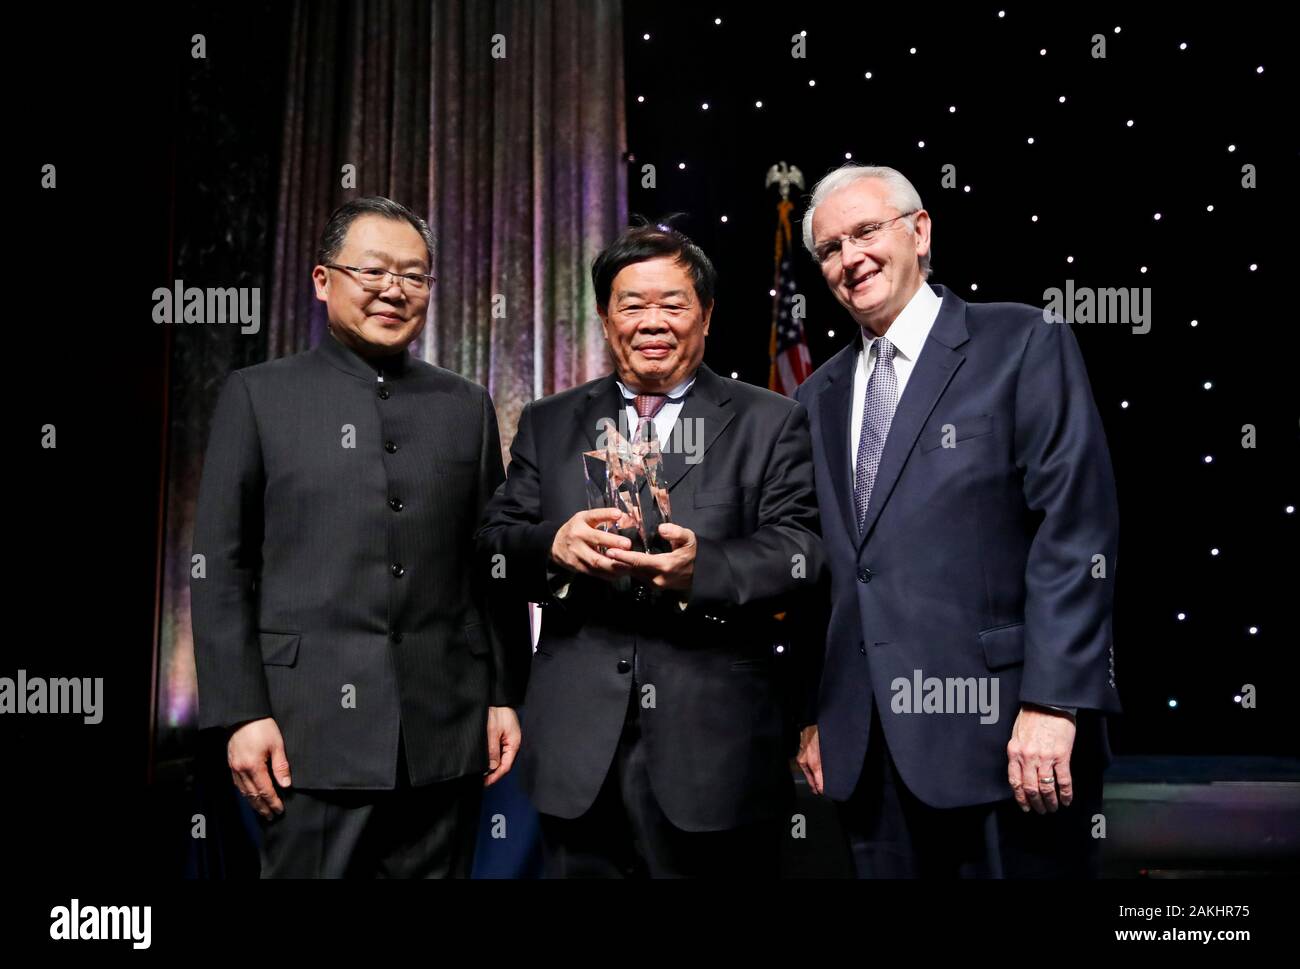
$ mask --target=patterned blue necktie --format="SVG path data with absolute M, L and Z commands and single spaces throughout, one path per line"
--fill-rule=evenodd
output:
M 896 348 L 886 339 L 882 337 L 875 341 L 877 358 L 866 387 L 860 435 L 857 452 L 854 491 L 854 500 L 859 532 L 863 527 L 872 490 L 886 439 L 898 400 L 898 382 L 893 363 Z

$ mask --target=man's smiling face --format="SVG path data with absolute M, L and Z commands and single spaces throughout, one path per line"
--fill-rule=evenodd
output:
M 356 273 L 317 265 L 313 272 L 317 298 L 326 303 L 333 331 L 341 341 L 363 356 L 387 355 L 403 350 L 424 328 L 430 290 L 417 291 L 399 285 L 395 277 L 389 276 L 382 291 L 369 291 L 363 288 Z M 378 267 L 401 273 L 430 273 L 427 250 L 421 234 L 406 221 L 375 215 L 363 215 L 351 222 L 343 244 L 334 260 L 335 264 L 365 268 Z
M 919 257 L 930 250 L 930 218 L 923 209 L 909 218 L 915 219 L 915 230 L 910 230 L 906 219 L 900 219 L 876 231 L 869 245 L 864 250 L 845 240 L 820 266 L 823 276 L 835 297 L 853 316 L 856 321 L 879 335 L 892 323 L 924 281 L 918 262 Z M 877 178 L 866 178 L 852 183 L 827 196 L 815 209 L 813 220 L 814 251 L 824 245 L 833 247 L 835 240 L 849 235 L 865 223 L 882 223 L 903 214 L 890 203 L 887 183 Z
M 613 279 L 608 307 L 598 309 L 620 379 L 630 388 L 639 392 L 665 392 L 680 383 L 698 368 L 702 360 L 713 306 L 701 307 L 689 272 L 683 263 L 669 255 L 626 265 Z

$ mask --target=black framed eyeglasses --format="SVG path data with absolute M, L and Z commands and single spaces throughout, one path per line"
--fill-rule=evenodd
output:
M 867 249 L 878 237 L 880 232 L 893 223 L 915 214 L 920 210 L 911 210 L 893 218 L 880 222 L 870 222 L 859 225 L 851 233 L 833 241 L 829 240 L 817 246 L 813 251 L 814 257 L 823 264 L 841 252 L 843 241 L 847 240 L 859 249 Z
M 380 292 L 390 287 L 389 277 L 393 277 L 404 290 L 418 293 L 427 292 L 436 280 L 432 275 L 416 273 L 399 273 L 380 267 L 360 267 L 335 264 L 323 264 L 328 268 L 349 271 L 356 274 L 359 283 L 364 290 L 375 292 Z

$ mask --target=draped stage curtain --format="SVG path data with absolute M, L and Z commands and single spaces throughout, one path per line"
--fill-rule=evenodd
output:
M 211 219 L 235 226 L 220 233 L 225 245 L 187 250 L 185 212 L 178 212 L 176 275 L 195 282 L 215 263 L 245 284 L 263 285 L 266 326 L 253 340 L 231 327 L 182 332 L 172 350 L 162 633 L 158 658 L 156 758 L 185 757 L 196 717 L 188 580 L 194 508 L 211 407 L 229 369 L 309 349 L 325 335 L 324 305 L 314 299 L 309 275 L 319 235 L 332 208 L 353 197 L 376 194 L 392 197 L 427 219 L 435 234 L 434 287 L 426 328 L 412 352 L 487 386 L 495 402 L 507 449 L 524 403 L 596 377 L 609 370 L 589 277 L 590 261 L 627 223 L 621 2 L 614 0 L 366 0 L 335 4 L 298 0 L 292 8 L 284 57 L 282 136 L 278 170 L 252 176 L 267 160 L 231 152 L 242 113 L 220 99 L 227 93 L 214 83 L 209 105 L 193 93 L 180 121 L 201 119 L 190 154 L 219 157 L 221 192 L 192 189 Z M 266 206 L 274 195 L 273 215 L 261 225 L 242 226 L 241 206 Z M 355 187 L 344 187 L 346 165 L 355 165 Z
M 314 299 L 308 275 L 318 234 L 331 208 L 357 195 L 385 194 L 425 216 L 435 233 L 435 288 L 418 355 L 486 385 L 494 398 L 507 444 L 525 402 L 593 378 L 608 369 L 590 287 L 589 266 L 596 253 L 626 224 L 621 5 L 603 0 L 552 0 L 548 2 L 363 2 L 338 7 L 299 0 L 292 27 L 269 335 L 271 356 L 306 350 L 324 333 L 323 305 Z M 356 189 L 341 188 L 344 164 L 356 165 Z

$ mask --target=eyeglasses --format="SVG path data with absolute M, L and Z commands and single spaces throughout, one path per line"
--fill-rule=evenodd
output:
M 864 250 L 876 240 L 883 229 L 897 221 L 915 214 L 918 210 L 911 210 L 891 219 L 874 223 L 864 223 L 856 227 L 851 234 L 842 236 L 835 240 L 829 240 L 816 247 L 813 251 L 814 257 L 823 264 L 841 252 L 843 240 L 847 240 L 859 249 Z
M 388 289 L 390 285 L 389 277 L 393 277 L 404 290 L 416 293 L 427 292 L 436 278 L 432 275 L 413 273 L 402 274 L 379 267 L 360 267 L 332 264 L 323 264 L 328 268 L 351 271 L 356 274 L 360 285 L 365 291 L 380 292 Z

